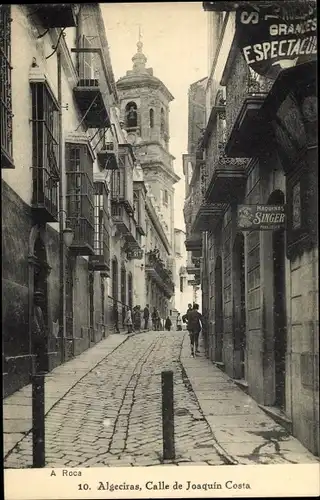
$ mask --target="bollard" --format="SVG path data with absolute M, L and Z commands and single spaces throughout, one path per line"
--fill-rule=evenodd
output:
M 45 372 L 32 375 L 32 417 L 33 439 L 33 468 L 41 468 L 45 467 L 45 390 L 44 386 L 45 382 Z
M 171 460 L 175 458 L 174 428 L 174 413 L 173 390 L 173 371 L 165 371 L 161 373 L 162 393 L 162 415 L 163 437 L 163 460 Z

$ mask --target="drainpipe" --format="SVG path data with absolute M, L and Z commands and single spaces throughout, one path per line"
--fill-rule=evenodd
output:
M 65 177 L 63 157 L 63 143 L 62 120 L 62 86 L 61 63 L 61 52 L 58 48 L 57 55 L 57 66 L 58 88 L 58 93 L 59 113 L 58 117 L 59 123 L 59 166 L 60 170 L 59 193 L 59 264 L 60 262 L 59 271 L 59 291 L 60 289 L 59 298 L 59 315 L 60 337 L 61 343 L 60 347 L 61 353 L 61 365 L 64 361 L 65 357 L 64 347 L 65 327 L 65 285 L 64 280 L 65 258 L 65 250 L 63 237 L 64 223 L 64 181 Z

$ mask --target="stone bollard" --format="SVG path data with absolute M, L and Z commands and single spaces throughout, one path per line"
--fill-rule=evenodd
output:
M 174 428 L 174 413 L 173 390 L 173 371 L 165 371 L 161 373 L 162 395 L 162 416 L 163 438 L 163 460 L 173 460 L 175 457 Z
M 33 443 L 33 468 L 41 468 L 45 467 L 45 387 L 44 389 L 45 381 L 45 372 L 41 372 L 32 375 L 32 421 Z

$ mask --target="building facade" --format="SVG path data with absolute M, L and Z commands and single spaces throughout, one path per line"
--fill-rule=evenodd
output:
M 28 383 L 36 361 L 36 367 L 47 371 L 78 354 L 122 326 L 126 308 L 131 307 L 135 296 L 135 285 L 140 276 L 137 260 L 142 258 L 142 240 L 145 229 L 145 185 L 138 172 L 135 154 L 120 124 L 120 108 L 101 11 L 98 4 L 53 4 L 40 6 L 15 5 L 1 6 L 1 65 L 3 73 L 1 112 L 2 221 L 3 289 L 3 352 L 4 394 L 8 395 Z M 41 338 L 35 339 L 36 325 L 41 325 Z M 41 311 L 37 310 L 36 297 L 41 298 Z
M 174 185 L 179 179 L 173 168 L 173 157 L 169 151 L 169 104 L 174 98 L 164 84 L 154 76 L 152 68 L 146 68 L 147 59 L 142 50 L 142 44 L 139 40 L 137 47 L 137 53 L 132 57 L 133 68 L 117 81 L 117 87 L 120 105 L 120 118 L 129 143 L 133 146 L 135 154 L 143 172 L 144 181 L 148 191 L 146 209 L 147 217 L 145 247 L 146 293 L 148 304 L 158 308 L 163 318 L 173 306 L 174 284 Z M 158 272 L 150 269 L 155 268 L 153 259 L 158 255 L 156 265 Z
M 202 161 L 194 178 L 193 191 L 201 193 L 201 200 L 194 210 L 194 198 L 186 199 L 186 211 L 191 214 L 191 228 L 187 240 L 202 232 L 202 290 L 208 297 L 207 311 L 209 328 L 208 343 L 208 356 L 223 369 L 271 415 L 286 426 L 313 453 L 319 455 L 318 330 L 318 284 L 316 277 L 318 269 L 317 198 L 317 122 L 314 60 L 282 63 L 276 75 L 253 69 L 240 51 L 240 35 L 236 31 L 239 21 L 237 9 L 243 8 L 240 2 L 206 2 L 209 31 L 209 74 L 206 92 L 206 128 L 198 149 Z M 272 230 L 249 230 L 240 225 L 239 206 L 285 206 L 286 224 Z M 283 10 L 281 19 L 294 18 L 296 12 Z M 307 17 L 311 12 L 303 11 L 306 2 L 296 2 Z M 316 51 L 311 46 L 309 56 Z
M 201 312 L 206 316 L 207 312 L 206 303 L 207 297 L 203 295 L 203 291 L 200 286 L 201 276 L 205 262 L 202 258 L 203 240 L 203 234 L 199 231 L 193 231 L 194 214 L 197 212 L 197 205 L 200 201 L 199 194 L 196 190 L 199 186 L 198 178 L 199 170 L 198 166 L 203 159 L 202 151 L 200 155 L 197 149 L 204 132 L 206 115 L 206 92 L 207 78 L 206 77 L 197 81 L 190 85 L 188 95 L 188 142 L 187 149 L 188 153 L 183 155 L 183 170 L 185 178 L 185 184 L 186 202 L 184 208 L 184 215 L 186 227 L 186 234 L 185 247 L 187 251 L 187 259 L 186 271 L 189 276 L 188 285 L 192 287 L 193 291 L 191 301 L 199 304 Z M 206 339 L 206 326 L 204 332 Z
M 179 229 L 175 229 L 175 260 L 176 264 L 175 283 L 175 307 L 176 313 L 178 312 L 182 315 L 186 313 L 189 303 L 198 303 L 201 311 L 201 301 L 200 286 L 194 284 L 194 276 L 198 271 L 198 266 L 196 266 L 189 260 L 191 252 L 186 252 L 185 243 L 186 232 Z

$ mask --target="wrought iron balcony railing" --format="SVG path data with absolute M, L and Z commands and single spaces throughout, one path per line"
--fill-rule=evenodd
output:
M 158 258 L 154 255 L 152 251 L 151 251 L 146 254 L 146 272 L 152 275 L 152 276 L 158 284 L 164 291 L 167 297 L 169 298 L 173 295 L 175 286 L 173 280 L 172 276 L 172 272 L 165 268 L 164 263 Z
M 242 157 L 252 150 L 252 144 L 257 136 L 261 139 L 262 135 L 259 129 L 259 111 L 265 99 L 272 87 L 274 80 L 263 77 L 254 72 L 247 64 L 239 51 L 234 61 L 232 70 L 225 83 L 226 85 L 226 136 L 227 140 L 226 149 L 228 155 Z

